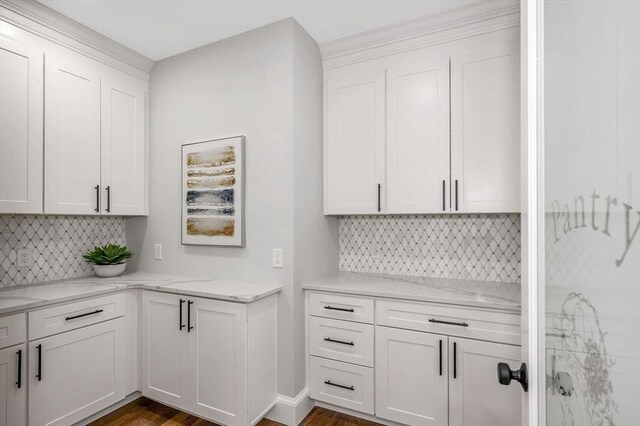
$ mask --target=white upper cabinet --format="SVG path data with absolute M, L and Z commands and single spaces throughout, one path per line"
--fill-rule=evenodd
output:
M 448 45 L 418 49 L 403 53 L 326 70 L 325 129 L 325 214 L 377 214 L 495 213 L 520 211 L 520 182 L 519 47 L 513 36 L 497 36 L 490 42 L 473 38 Z
M 115 215 L 144 215 L 146 210 L 146 183 L 145 150 L 146 146 L 145 131 L 145 93 L 141 90 L 103 78 L 101 86 L 101 124 L 102 204 L 104 213 Z
M 441 213 L 449 209 L 449 100 L 449 58 L 431 60 L 420 51 L 410 56 L 407 63 L 391 66 L 387 72 L 387 130 L 386 153 L 387 178 L 386 182 L 387 206 L 387 213 Z
M 453 56 L 451 60 L 451 145 L 452 211 L 463 212 L 520 212 L 520 152 L 519 53 L 518 46 L 515 42 L 496 45 Z
M 346 72 L 336 72 L 326 81 L 325 100 L 326 129 L 325 152 L 325 214 L 373 214 L 382 210 L 382 197 L 384 177 L 385 103 L 385 69 L 371 69 L 366 71 Z
M 87 215 L 100 214 L 100 76 L 80 66 L 63 61 L 47 54 L 45 64 L 45 214 L 80 214 Z
M 24 45 L 0 36 L 0 213 L 17 213 L 26 214 L 43 213 L 43 185 L 42 181 L 43 157 L 43 51 Z
M 91 215 L 106 214 L 126 216 L 146 214 L 146 93 L 134 84 L 128 85 L 101 75 L 80 64 L 75 64 L 47 55 L 45 65 L 45 181 L 44 212 L 48 214 L 74 214 Z

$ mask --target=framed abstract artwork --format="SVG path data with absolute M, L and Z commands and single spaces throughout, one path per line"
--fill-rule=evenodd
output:
M 233 246 L 244 247 L 245 242 L 244 233 L 244 149 L 245 139 L 243 135 L 229 138 L 206 141 L 182 145 L 182 244 Z

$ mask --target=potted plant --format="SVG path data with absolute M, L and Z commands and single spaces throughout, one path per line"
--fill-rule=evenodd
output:
M 88 261 L 91 265 L 95 274 L 100 277 L 114 277 L 118 276 L 124 272 L 126 267 L 126 261 L 132 257 L 133 253 L 124 246 L 113 244 L 108 244 L 104 246 L 97 247 L 83 255 L 83 258 Z

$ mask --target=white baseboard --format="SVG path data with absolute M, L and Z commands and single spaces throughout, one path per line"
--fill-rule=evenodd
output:
M 267 414 L 265 417 L 271 420 L 290 426 L 297 426 L 307 415 L 315 405 L 315 403 L 309 396 L 308 388 L 304 388 L 297 396 L 293 398 L 282 395 L 278 395 L 275 405 Z

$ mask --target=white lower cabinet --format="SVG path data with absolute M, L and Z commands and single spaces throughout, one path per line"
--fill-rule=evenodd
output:
M 376 327 L 376 415 L 382 418 L 410 425 L 447 425 L 448 378 L 447 367 L 447 336 L 383 327 Z
M 520 424 L 522 389 L 518 386 L 503 386 L 498 383 L 496 371 L 498 362 L 506 362 L 513 366 L 520 363 L 521 348 L 512 343 L 518 342 L 519 313 L 431 303 L 425 303 L 319 292 L 308 292 L 306 296 L 309 309 L 307 321 L 308 330 L 309 376 L 310 395 L 312 399 L 368 414 L 393 423 L 421 426 L 514 426 Z M 367 306 L 366 312 L 374 311 L 376 315 L 355 315 L 359 306 Z M 369 364 L 371 352 L 375 362 Z M 336 313 L 345 314 L 338 320 Z
M 521 356 L 521 348 L 516 346 L 459 338 L 449 338 L 450 363 L 456 367 L 455 375 L 450 373 L 449 390 L 449 426 L 469 425 L 478 426 L 511 426 L 521 424 L 521 408 L 522 389 L 517 383 L 510 386 L 503 386 L 498 383 L 496 373 L 497 363 L 505 362 L 512 366 L 520 365 Z
M 26 373 L 26 345 L 22 344 L 1 350 L 0 351 L 0 426 L 6 426 L 27 425 L 27 396 Z
M 144 395 L 224 425 L 237 426 L 249 425 L 262 416 L 274 405 L 277 396 L 276 381 L 276 301 L 275 295 L 249 304 L 229 302 L 154 292 L 142 292 L 142 355 L 141 359 L 142 379 L 141 390 Z
M 125 369 L 124 318 L 119 318 L 33 341 L 29 343 L 29 426 L 54 425 L 68 425 L 79 421 L 119 401 L 124 398 Z
M 162 293 L 143 292 L 143 299 L 141 321 L 141 329 L 142 345 L 141 349 L 142 391 L 145 396 L 181 409 L 188 409 L 188 355 L 186 348 L 188 335 L 186 331 L 186 317 L 182 318 L 182 307 L 187 301 L 174 295 Z

